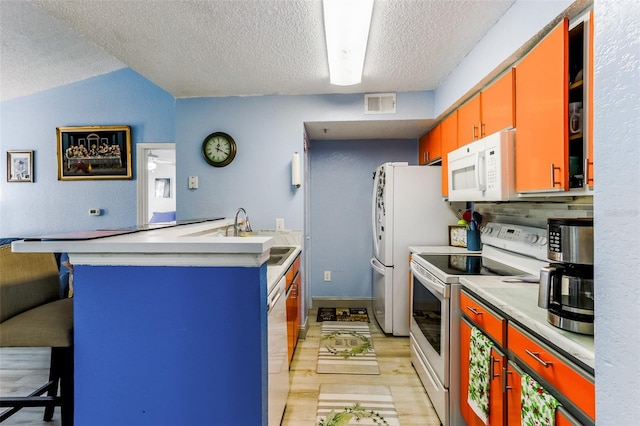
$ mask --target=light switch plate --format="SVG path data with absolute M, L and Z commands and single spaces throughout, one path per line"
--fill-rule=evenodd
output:
M 278 231 L 282 231 L 285 229 L 284 222 L 284 218 L 276 218 L 276 230 Z

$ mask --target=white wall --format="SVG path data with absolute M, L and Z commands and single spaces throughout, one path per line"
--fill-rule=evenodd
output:
M 637 229 L 640 219 L 640 110 L 640 3 L 636 1 L 619 1 L 595 0 L 595 70 L 594 129 L 595 149 L 594 156 L 595 178 L 594 210 L 595 222 L 595 264 L 596 412 L 599 425 L 625 425 L 638 424 L 640 417 L 640 240 Z

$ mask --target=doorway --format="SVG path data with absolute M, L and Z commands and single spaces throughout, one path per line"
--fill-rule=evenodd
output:
M 136 147 L 137 189 L 137 226 L 143 226 L 153 222 L 168 222 L 175 221 L 176 207 L 176 178 L 175 143 L 137 143 Z

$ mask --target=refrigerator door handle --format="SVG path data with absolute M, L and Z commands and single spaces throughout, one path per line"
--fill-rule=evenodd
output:
M 377 169 L 374 175 L 374 179 L 372 199 L 372 233 L 374 252 L 377 257 L 379 254 L 379 243 L 377 231 L 377 205 L 378 179 L 377 181 L 378 175 Z
M 373 269 L 377 272 L 384 276 L 385 274 L 385 268 L 376 258 L 372 258 L 370 262 Z

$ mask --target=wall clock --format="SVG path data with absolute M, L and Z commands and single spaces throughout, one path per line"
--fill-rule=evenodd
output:
M 202 144 L 202 155 L 206 162 L 212 166 L 217 167 L 223 167 L 228 165 L 234 160 L 236 153 L 236 144 L 233 138 L 228 134 L 221 132 L 214 132 L 205 138 Z

